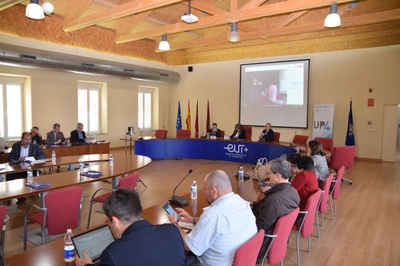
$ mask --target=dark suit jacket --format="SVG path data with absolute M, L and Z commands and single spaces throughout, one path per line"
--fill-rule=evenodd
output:
M 246 138 L 246 134 L 245 130 L 242 129 L 240 133 L 239 134 L 239 135 L 237 139 L 240 139 L 245 140 Z M 233 134 L 229 137 L 232 139 L 234 139 L 234 137 L 237 133 L 239 131 L 235 130 L 234 130 Z
M 54 131 L 51 131 L 47 133 L 46 144 L 47 145 L 51 145 L 55 144 L 56 140 L 55 136 Z M 65 138 L 62 132 L 60 131 L 59 130 L 57 137 L 58 135 L 58 140 L 62 140 L 60 141 L 63 142 L 65 141 Z
M 19 141 L 13 144 L 11 152 L 9 153 L 8 160 L 10 162 L 18 162 L 20 158 L 21 146 L 21 141 Z M 29 147 L 29 149 L 28 156 L 32 156 L 36 159 L 46 159 L 46 156 L 43 151 L 38 145 L 34 144 L 30 144 Z
M 210 136 L 216 136 L 217 138 L 221 137 L 221 130 L 220 129 L 216 129 L 218 130 L 214 133 L 212 129 L 211 128 L 208 132 Z
M 262 132 L 263 134 L 262 139 L 265 141 L 273 141 L 274 139 L 274 133 L 272 129 L 269 130 L 267 134 L 265 134 L 266 132 L 265 128 Z
M 95 265 L 104 265 L 111 266 L 115 265 L 156 266 L 172 265 L 177 266 L 181 266 L 185 265 L 185 253 L 182 239 L 178 229 L 174 224 L 151 225 L 147 220 L 141 220 L 133 223 L 124 231 L 120 239 L 116 240 L 107 247 L 102 253 L 100 257 L 100 263 Z
M 86 136 L 84 131 L 82 131 L 82 133 L 83 139 L 79 139 L 79 134 L 77 130 L 72 130 L 74 131 L 71 131 L 70 135 L 70 139 L 71 143 L 84 142 L 85 142 Z

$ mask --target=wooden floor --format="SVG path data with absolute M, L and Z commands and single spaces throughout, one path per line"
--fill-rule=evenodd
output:
M 353 180 L 353 186 L 345 182 L 341 188 L 341 195 L 337 203 L 337 211 L 334 222 L 329 218 L 325 218 L 325 225 L 321 230 L 321 238 L 311 237 L 311 253 L 306 253 L 307 239 L 301 239 L 301 265 L 400 265 L 400 162 L 392 163 L 385 163 L 373 161 L 357 161 L 352 169 L 345 171 L 345 176 Z M 186 160 L 166 160 L 154 161 L 148 166 L 138 171 L 141 179 L 147 186 L 147 190 L 142 184 L 138 183 L 137 189 L 141 195 L 142 203 L 144 208 L 165 202 L 169 199 L 176 184 L 188 173 L 189 169 L 193 169 L 193 173 L 180 185 L 176 194 L 181 195 L 189 192 L 192 180 L 196 180 L 202 193 L 203 178 L 209 172 L 216 169 L 223 169 L 232 177 L 235 173 L 239 164 L 226 162 L 184 159 Z M 5 257 L 9 257 L 22 251 L 22 239 L 19 235 L 23 230 L 23 211 L 29 203 L 37 202 L 37 197 L 32 197 L 23 205 L 18 207 L 22 212 L 11 214 L 11 219 L 7 226 L 5 249 Z M 295 233 L 291 234 L 284 265 L 296 265 Z M 84 192 L 90 195 L 97 189 L 101 187 L 111 187 L 110 183 L 98 182 L 84 186 Z M 85 198 L 83 204 L 82 218 L 81 222 L 82 228 L 86 228 L 89 198 Z M 105 219 L 104 214 L 94 213 L 92 225 L 103 223 Z M 112 151 L 116 160 L 124 160 L 126 155 L 124 149 Z M 250 171 L 253 165 L 244 165 L 245 171 Z M 15 199 L 9 204 L 12 209 L 15 205 Z M 32 244 L 27 248 L 33 248 Z

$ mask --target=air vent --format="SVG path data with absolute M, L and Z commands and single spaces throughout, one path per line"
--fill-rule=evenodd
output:
M 94 68 L 95 65 L 90 63 L 82 63 L 82 67 L 89 67 Z
M 124 72 L 128 73 L 132 73 L 135 71 L 132 69 L 126 69 L 125 67 Z
M 28 55 L 21 54 L 20 57 L 21 58 L 25 59 L 36 60 L 37 59 L 36 56 Z

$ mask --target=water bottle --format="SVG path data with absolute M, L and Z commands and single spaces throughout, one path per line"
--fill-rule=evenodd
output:
M 196 181 L 193 181 L 192 185 L 191 186 L 191 199 L 197 199 L 197 185 Z
M 82 172 L 84 168 L 85 165 L 82 159 L 80 159 L 79 162 L 79 168 L 80 172 Z
M 71 229 L 67 229 L 67 231 L 64 236 L 64 261 L 67 262 L 71 262 L 75 260 L 75 253 L 74 246 L 72 240 L 72 235 L 73 237 L 72 231 Z
M 32 169 L 33 168 L 29 167 L 27 173 L 27 182 L 28 184 L 32 184 L 34 180 L 33 179 L 33 174 Z
M 112 154 L 110 154 L 109 157 L 109 165 L 112 166 L 114 165 L 114 159 Z
M 52 153 L 52 164 L 56 164 L 56 154 L 54 150 Z
M 244 180 L 244 171 L 242 166 L 239 167 L 238 176 L 238 180 L 239 182 L 243 182 Z

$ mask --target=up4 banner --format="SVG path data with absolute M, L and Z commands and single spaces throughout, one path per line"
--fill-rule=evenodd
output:
M 332 138 L 333 126 L 334 108 L 334 104 L 315 104 L 314 107 L 314 117 L 313 126 L 312 139 L 316 138 L 314 137 L 319 137 Z

